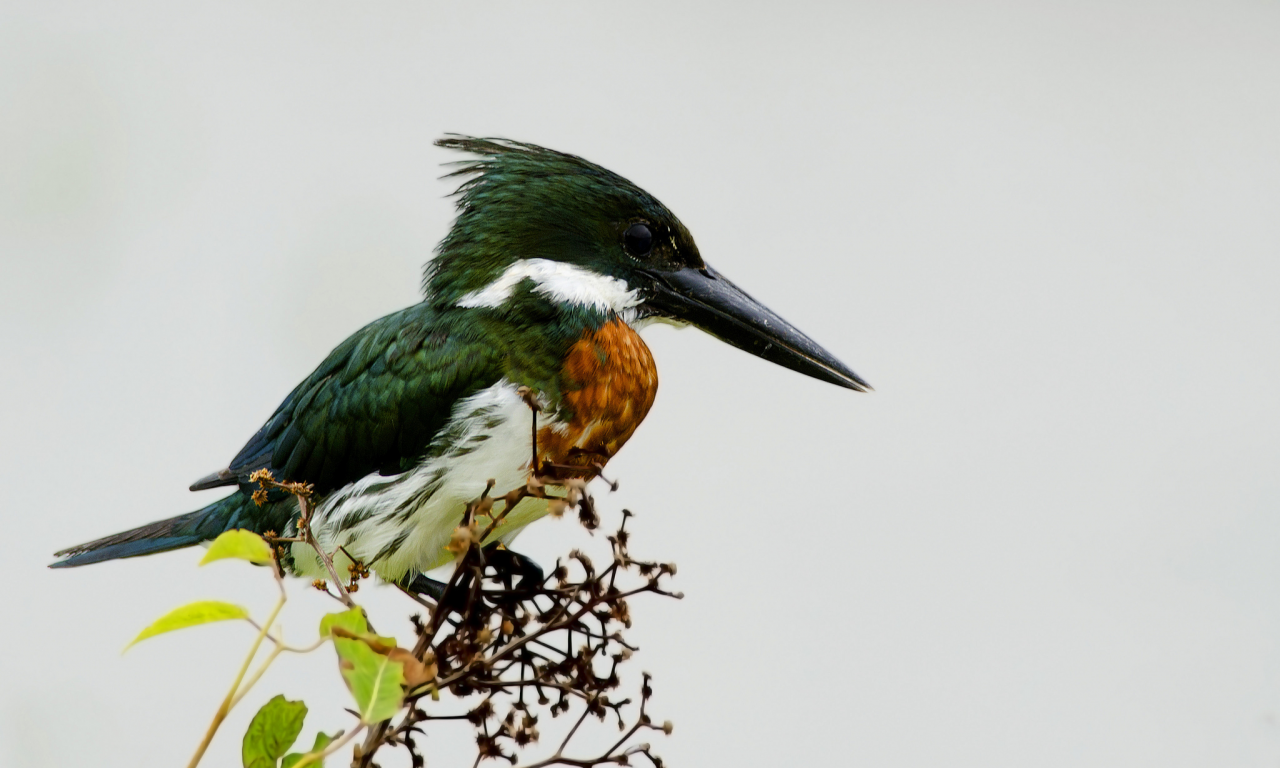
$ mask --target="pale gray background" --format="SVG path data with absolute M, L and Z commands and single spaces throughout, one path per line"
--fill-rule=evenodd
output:
M 656 714 L 677 724 L 658 750 L 674 765 L 1275 766 L 1280 760 L 1280 258 L 1280 5 L 1260 2 L 1143 3 L 569 4 L 7 2 L 0 6 L 0 438 L 6 621 L 0 636 L 0 762 L 7 766 L 185 765 L 251 636 L 245 626 L 223 625 L 118 651 L 147 622 L 188 598 L 224 597 L 264 610 L 273 596 L 263 574 L 228 563 L 197 570 L 195 550 L 62 573 L 44 570 L 54 549 L 203 505 L 185 486 L 228 460 L 294 384 L 359 325 L 416 300 L 420 267 L 452 218 L 433 139 L 448 131 L 509 136 L 580 153 L 648 187 L 690 226 L 706 259 L 851 364 L 879 390 L 860 396 L 772 367 L 696 332 L 652 331 L 663 386 L 651 417 L 611 468 L 623 490 L 601 504 L 638 510 L 636 551 L 677 561 L 684 603 L 636 602 L 639 667 L 656 673 Z M 239 737 L 255 705 L 281 690 L 313 705 L 307 728 L 340 726 L 346 696 L 327 658 L 274 670 L 213 746 L 208 766 L 238 765 Z M 544 562 L 578 539 L 572 523 L 543 522 L 521 544 Z M 331 603 L 299 586 L 285 622 L 300 643 Z M 429 740 L 430 766 L 470 765 L 462 728 Z M 406 613 L 403 599 L 385 589 L 360 593 L 382 617 Z

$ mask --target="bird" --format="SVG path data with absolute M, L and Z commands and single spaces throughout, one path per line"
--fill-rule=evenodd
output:
M 634 433 L 653 405 L 658 383 L 655 360 L 638 331 L 657 322 L 692 327 L 772 363 L 849 390 L 868 391 L 870 385 L 831 354 L 704 262 L 688 229 L 655 197 L 619 175 L 577 156 L 518 141 L 447 134 L 436 145 L 467 154 L 446 176 L 457 179 L 455 221 L 424 269 L 422 301 L 373 321 L 342 342 L 292 391 L 226 467 L 192 483 L 191 491 L 231 487 L 235 491 L 200 509 L 62 550 L 52 568 L 68 568 L 206 544 L 230 529 L 296 538 L 300 507 L 298 496 L 278 490 L 262 494 L 260 470 L 280 481 L 312 486 L 311 534 L 322 549 L 341 552 L 390 583 L 428 593 L 437 583 L 424 574 L 452 561 L 447 547 L 468 503 L 492 487 L 516 488 L 544 463 L 585 481 L 597 476 Z M 506 548 L 525 527 L 549 512 L 546 498 L 521 499 L 486 543 Z M 323 559 L 307 543 L 293 542 L 282 551 L 281 566 L 295 576 L 324 579 Z

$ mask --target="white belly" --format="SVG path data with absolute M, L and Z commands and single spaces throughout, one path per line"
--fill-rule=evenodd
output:
M 373 473 L 328 495 L 317 509 L 312 529 L 320 545 L 334 554 L 339 575 L 345 575 L 350 555 L 387 581 L 397 581 L 448 563 L 452 555 L 443 549 L 460 522 L 467 503 L 479 497 L 490 479 L 495 481 L 494 494 L 503 494 L 526 483 L 532 451 L 532 412 L 517 393 L 517 387 L 505 380 L 458 403 L 449 423 L 431 446 L 432 455 L 411 471 L 391 477 Z M 500 537 L 505 543 L 515 538 L 523 527 L 546 514 L 546 500 L 525 498 L 508 516 Z M 310 577 L 327 578 L 324 567 L 310 546 L 292 544 L 296 572 Z

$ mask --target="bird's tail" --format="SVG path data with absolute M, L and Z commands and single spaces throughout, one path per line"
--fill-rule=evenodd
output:
M 82 566 L 114 559 L 134 557 L 189 547 L 214 538 L 227 530 L 240 527 L 251 527 L 245 513 L 253 506 L 251 500 L 244 494 L 237 492 L 202 509 L 119 533 L 57 552 L 54 556 L 64 558 L 51 564 L 52 569 Z

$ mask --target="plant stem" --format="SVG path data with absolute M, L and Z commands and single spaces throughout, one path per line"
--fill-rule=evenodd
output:
M 269 629 L 274 623 L 286 601 L 286 597 L 282 594 L 268 618 L 260 630 L 228 693 L 218 710 L 195 754 L 189 763 L 187 768 L 195 768 L 200 762 L 218 729 L 239 697 L 238 695 L 241 684 Z M 250 685 L 257 680 L 261 673 L 259 669 L 259 675 L 256 675 Z
M 285 649 L 280 646 L 276 646 L 264 661 L 249 679 L 237 693 L 230 706 L 234 707 L 244 696 L 258 681 L 271 664 Z
M 320 558 L 334 584 L 338 594 L 338 599 L 349 608 L 357 607 L 351 598 L 336 570 L 331 556 L 323 549 L 314 535 L 310 525 L 311 515 L 313 509 L 309 499 L 302 495 L 298 495 L 300 510 L 299 528 L 306 543 L 310 545 Z
M 365 728 L 365 723 L 361 724 L 330 744 L 321 752 L 309 752 L 305 754 L 294 764 L 294 768 L 302 768 L 318 761 L 322 761 L 340 749 Z

